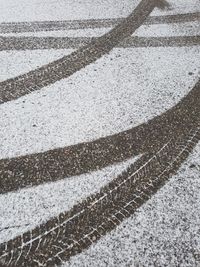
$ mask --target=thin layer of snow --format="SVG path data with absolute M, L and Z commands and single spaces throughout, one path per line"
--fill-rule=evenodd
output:
M 176 175 L 156 194 L 132 216 L 121 223 L 116 229 L 99 240 L 96 244 L 92 245 L 89 249 L 74 257 L 67 263 L 62 267 L 76 267 L 83 266 L 88 267 L 92 266 L 105 267 L 128 267 L 185 267 L 196 267 L 200 266 L 200 234 L 199 229 L 200 215 L 200 142 L 187 161 Z M 192 164 L 195 167 L 191 168 Z
M 159 48 L 117 49 L 113 50 L 110 54 L 103 57 L 95 63 L 90 65 L 68 78 L 33 93 L 11 102 L 6 103 L 0 106 L 0 138 L 1 142 L 0 153 L 0 158 L 10 157 L 32 153 L 92 140 L 128 129 L 141 123 L 145 122 L 176 104 L 194 85 L 197 80 L 200 56 L 198 47 L 184 48 Z M 15 66 L 16 61 L 12 63 Z
M 66 211 L 73 207 L 73 205 L 84 199 L 89 195 L 98 192 L 100 188 L 113 179 L 127 168 L 131 164 L 139 157 L 134 157 L 122 163 L 107 167 L 99 171 L 94 172 L 74 177 L 67 178 L 57 182 L 45 184 L 1 195 L 0 196 L 0 243 L 10 239 L 26 231 L 31 229 L 64 211 Z
M 121 1 L 111 0 L 81 0 L 77 1 L 71 0 L 31 0 L 19 0 L 15 1 L 11 0 L 0 0 L 1 11 L 0 22 L 26 21 L 61 20 L 88 19 L 95 18 L 107 18 L 120 17 L 127 16 L 136 6 L 140 0 L 125 0 Z
M 18 0 L 16 3 L 12 0 L 0 0 L 1 11 L 0 22 L 12 22 L 23 21 L 64 20 L 84 19 L 99 18 L 108 18 L 123 17 L 128 15 L 136 6 L 140 0 L 125 0 L 121 1 L 109 0 L 81 0 L 77 1 L 71 0 L 45 0 L 29 0 L 28 2 L 25 0 Z M 199 0 L 175 0 L 167 0 L 170 4 L 170 10 L 161 10 L 157 8 L 153 11 L 151 15 L 180 14 L 178 13 L 195 12 L 200 11 L 200 7 Z
M 50 31 L 32 32 L 13 33 L 1 34 L 0 35 L 1 36 L 23 36 L 31 36 L 42 37 L 46 36 L 57 37 L 98 37 L 108 32 L 112 28 L 99 28 L 93 29 L 88 28 L 88 29 L 69 30 Z
M 26 73 L 43 65 L 47 64 L 52 61 L 56 60 L 66 55 L 70 54 L 75 50 L 73 49 L 62 49 L 58 50 L 53 50 L 49 51 L 47 50 L 19 51 L 0 51 L 0 81 L 3 81 L 10 78 Z
M 192 13 L 199 12 L 200 10 L 200 4 L 199 0 L 166 0 L 167 3 L 168 1 L 169 7 L 170 8 L 162 9 L 155 8 L 154 10 L 150 15 L 150 16 L 159 15 L 166 15 L 175 14 Z
M 200 60 L 199 47 L 161 48 L 114 49 L 113 52 L 70 77 L 50 86 L 12 102 L 0 105 L 0 158 L 37 152 L 93 139 L 127 129 L 146 121 L 173 106 L 193 87 L 199 76 L 198 69 Z M 124 222 L 115 230 L 80 255 L 73 257 L 64 267 L 94 266 L 103 267 L 165 267 L 196 267 L 200 264 L 194 259 L 195 255 L 200 255 L 199 217 L 200 211 L 200 144 L 176 176 L 165 186 L 133 216 Z M 64 210 L 68 210 L 76 203 L 96 191 L 128 166 L 135 158 L 125 163 L 109 167 L 101 171 L 66 179 L 55 183 L 43 185 L 0 196 L 0 242 L 5 241 L 31 228 Z M 139 1 L 125 0 L 121 1 L 109 0 L 57 0 L 26 0 L 0 0 L 0 22 L 17 21 L 55 20 L 125 17 L 130 13 Z M 0 80 L 13 77 L 47 63 L 64 55 L 70 53 L 71 50 L 0 52 Z M 200 34 L 194 22 L 190 31 L 190 23 L 185 24 L 162 26 L 142 26 L 138 32 L 147 36 L 158 35 Z M 171 10 L 156 10 L 150 15 L 166 15 L 200 11 L 200 0 L 170 0 Z M 77 31 L 70 34 L 76 34 L 81 32 Z
M 179 23 L 165 24 L 145 25 L 142 25 L 133 35 L 133 36 L 152 37 L 159 37 L 178 36 L 196 36 L 200 35 L 200 32 L 199 21 L 194 21 L 196 22 Z

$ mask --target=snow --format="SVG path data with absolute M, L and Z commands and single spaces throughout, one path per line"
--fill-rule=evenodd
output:
M 0 195 L 0 243 L 7 241 L 24 232 L 31 229 L 53 217 L 58 215 L 60 213 L 70 209 L 75 204 L 86 198 L 89 194 L 97 193 L 101 187 L 105 185 L 115 177 L 125 170 L 129 165 L 135 162 L 138 157 L 134 157 L 122 163 L 107 167 L 99 171 L 68 178 L 55 182 L 24 189 L 2 195 Z
M 93 140 L 105 136 L 117 133 L 145 122 L 173 106 L 192 89 L 199 77 L 200 49 L 198 45 L 193 47 L 127 48 L 115 48 L 112 52 L 68 78 L 11 102 L 0 105 L 0 158 L 13 157 L 47 150 Z M 177 174 L 153 197 L 136 212 L 133 216 L 126 220 L 117 228 L 81 254 L 74 257 L 62 267 L 96 266 L 103 267 L 143 267 L 160 266 L 181 267 L 199 267 L 200 263 L 196 259 L 200 259 L 200 236 L 199 232 L 200 216 L 200 145 L 198 145 Z M 127 161 L 92 173 L 64 179 L 60 181 L 8 193 L 0 196 L 0 242 L 8 240 L 66 210 L 92 193 L 96 192 L 104 185 L 129 166 L 137 158 L 132 158 Z M 27 0 L 0 0 L 1 11 L 0 22 L 35 21 L 125 17 L 129 14 L 139 1 L 125 0 L 121 1 L 107 0 L 81 0 L 77 1 L 69 0 Z M 61 57 L 71 53 L 73 49 L 62 49 L 64 50 L 0 51 L 0 80 L 2 81 L 29 71 Z M 190 22 L 178 24 L 144 25 L 134 35 L 149 37 L 156 36 L 170 36 L 199 35 L 199 22 Z M 154 10 L 151 15 L 166 15 L 200 11 L 200 5 L 199 0 L 169 0 L 171 5 L 169 10 Z M 100 36 L 110 29 L 89 29 L 43 33 L 16 34 L 16 36 Z
M 200 56 L 198 47 L 182 48 L 144 48 L 114 49 L 110 54 L 103 57 L 95 63 L 90 65 L 66 79 L 59 81 L 52 85 L 11 102 L 6 103 L 0 106 L 0 112 L 2 115 L 0 119 L 0 138 L 2 142 L 0 149 L 0 158 L 12 157 L 37 152 L 45 151 L 51 149 L 70 145 L 85 141 L 90 141 L 98 138 L 116 133 L 131 128 L 152 118 L 156 115 L 160 114 L 176 104 L 181 98 L 189 92 L 196 82 L 199 74 L 197 66 L 200 61 Z M 13 69 L 12 74 L 16 73 L 20 70 L 20 66 L 18 69 Z M 188 74 L 193 72 L 193 76 Z M 0 68 L 4 69 L 1 64 Z
M 200 266 L 200 234 L 199 230 L 200 208 L 200 175 L 200 143 L 177 174 L 161 189 L 131 217 L 122 222 L 117 228 L 94 244 L 90 248 L 79 255 L 71 258 L 72 259 L 61 267 L 76 267 L 83 266 L 87 267 L 91 266 L 106 267 L 128 267 L 144 267 L 165 267 L 196 267 Z
M 77 1 L 71 0 L 29 0 L 28 2 L 25 0 L 18 0 L 17 2 L 12 0 L 0 0 L 1 9 L 1 13 L 0 22 L 32 21 L 36 20 L 40 21 L 45 20 L 68 20 L 83 19 L 100 18 L 104 18 L 123 17 L 128 15 L 132 9 L 134 9 L 139 2 L 139 0 L 125 0 L 121 1 L 111 0 L 81 0 Z

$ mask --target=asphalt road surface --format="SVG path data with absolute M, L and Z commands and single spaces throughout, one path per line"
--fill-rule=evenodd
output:
M 0 208 L 0 266 L 35 267 L 43 266 L 82 267 L 98 266 L 147 267 L 151 266 L 194 267 L 200 266 L 200 122 L 200 82 L 199 78 L 200 46 L 200 3 L 196 0 L 169 0 L 77 1 L 68 0 L 50 1 L 33 0 L 25 1 L 0 0 L 1 9 L 0 26 Z

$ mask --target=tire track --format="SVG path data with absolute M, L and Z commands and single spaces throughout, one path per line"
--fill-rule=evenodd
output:
M 156 153 L 151 150 L 117 178 L 101 189 L 99 193 L 90 196 L 83 202 L 74 206 L 70 211 L 59 214 L 59 216 L 52 219 L 30 231 L 23 234 L 5 243 L 1 244 L 0 253 L 0 262 L 5 266 L 17 266 L 22 267 L 35 266 L 56 266 L 67 260 L 72 256 L 81 252 L 99 239 L 104 235 L 112 230 L 126 218 L 130 217 L 136 210 L 139 207 L 149 199 L 160 187 L 164 185 L 171 176 L 176 173 L 181 165 L 185 160 L 198 142 L 200 138 L 200 127 L 198 125 L 187 132 L 169 140 L 161 146 Z
M 104 35 L 100 37 L 96 40 L 85 46 L 79 49 L 71 54 L 53 62 L 15 78 L 9 79 L 0 83 L 0 103 L 2 103 L 16 99 L 22 96 L 32 92 L 40 89 L 55 82 L 68 77 L 77 71 L 94 62 L 99 58 L 108 53 L 119 43 L 124 39 L 132 34 L 144 21 L 161 0 L 142 0 L 131 14 L 118 25 L 113 29 Z
M 60 49 L 75 48 L 79 48 L 85 45 L 89 44 L 93 41 L 97 41 L 98 39 L 99 38 L 81 37 L 77 37 L 73 38 L 67 37 L 1 37 L 0 35 L 0 51 L 9 50 L 27 50 L 48 49 Z
M 77 37 L 73 38 L 67 37 L 0 37 L 0 51 L 9 50 L 26 50 L 49 49 L 58 49 L 79 48 L 83 46 L 87 45 L 98 39 L 93 37 Z M 175 36 L 171 37 L 129 37 L 125 39 L 119 44 L 114 47 L 121 47 L 125 48 L 136 47 L 174 47 L 191 46 L 200 45 L 200 36 Z
M 127 38 L 121 43 L 120 43 L 119 47 L 127 48 L 131 48 L 131 47 L 135 48 L 142 47 L 178 47 L 191 46 L 195 46 L 200 45 L 200 36 L 174 36 L 172 37 L 149 37 L 151 38 L 143 37 L 131 37 Z
M 147 124 L 144 124 L 114 136 L 110 137 L 102 138 L 93 142 L 81 144 L 81 152 L 78 157 L 92 154 L 88 146 L 92 146 L 95 150 L 97 154 L 102 152 L 97 149 L 96 145 L 103 145 L 105 141 L 112 142 L 111 147 L 119 158 L 118 140 L 120 142 L 121 148 L 126 154 L 126 149 L 132 146 L 140 151 L 147 152 L 144 156 L 106 186 L 101 189 L 99 193 L 90 196 L 84 201 L 74 206 L 70 211 L 62 213 L 32 230 L 22 234 L 14 239 L 0 245 L 0 266 L 36 267 L 39 266 L 56 266 L 67 260 L 72 256 L 80 253 L 103 236 L 115 228 L 125 219 L 129 217 L 144 203 L 164 185 L 171 176 L 177 172 L 179 168 L 199 141 L 200 137 L 200 128 L 199 124 L 200 116 L 200 80 L 186 97 L 185 97 L 174 107 L 160 116 L 156 117 Z M 53 151 L 65 153 L 65 161 L 69 156 L 69 148 L 65 148 L 61 150 L 59 149 Z M 36 164 L 40 161 L 35 154 L 29 157 L 33 156 Z M 4 180 L 5 184 L 10 182 L 8 176 L 5 175 Z M 48 166 L 51 170 L 52 164 L 55 160 L 54 156 Z M 44 156 L 44 161 L 48 158 L 49 154 L 39 153 Z M 22 163 L 26 165 L 28 161 L 26 157 L 22 157 L 24 161 Z M 72 146 L 75 154 L 78 146 Z M 62 167 L 56 160 L 57 169 Z M 19 168 L 20 173 L 18 178 L 24 179 Z M 106 145 L 103 150 L 109 149 Z M 3 164 L 4 169 L 5 160 L 2 160 Z M 5 171 L 10 175 L 9 169 Z M 9 164 L 11 159 L 7 159 Z M 38 169 L 37 164 L 34 168 Z M 128 143 L 133 140 L 132 144 Z M 132 154 L 129 149 L 128 153 Z M 48 175 L 48 179 L 52 178 Z M 126 147 L 123 146 L 123 141 Z M 17 166 L 14 166 L 15 171 Z
M 72 176 L 94 171 L 115 163 L 120 162 L 133 156 L 149 151 L 153 147 L 157 148 L 171 136 L 176 132 L 177 136 L 191 128 L 196 124 L 200 117 L 200 79 L 191 91 L 178 104 L 159 116 L 154 118 L 148 122 L 123 132 L 114 135 L 101 138 L 91 142 L 83 143 L 63 148 L 59 148 L 41 153 L 38 153 L 20 157 L 4 159 L 0 160 L 0 193 L 4 193 L 22 188 L 28 186 L 38 185 L 47 182 L 51 182 Z
M 94 19 L 80 20 L 58 21 L 44 21 L 24 22 L 20 22 L 0 23 L 0 33 L 18 33 L 27 32 L 50 31 L 68 30 L 87 29 L 104 28 L 115 27 L 119 23 L 123 22 L 123 18 L 115 18 L 111 19 Z M 200 20 L 200 11 L 195 13 L 190 13 L 170 15 L 158 16 L 152 16 L 146 19 L 147 20 L 143 23 L 147 25 L 158 24 L 165 24 L 178 23 L 189 22 L 193 21 Z

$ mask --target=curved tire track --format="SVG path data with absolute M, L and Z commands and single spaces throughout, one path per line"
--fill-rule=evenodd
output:
M 0 33 L 17 33 L 28 32 L 49 31 L 70 30 L 85 29 L 89 29 L 115 27 L 117 24 L 122 22 L 124 18 L 116 18 L 112 19 L 94 19 L 80 20 L 58 21 L 44 21 L 24 22 L 20 22 L 0 23 Z M 147 18 L 144 24 L 148 25 L 155 24 L 161 24 L 180 23 L 187 22 L 196 21 L 200 20 L 200 12 L 193 13 L 177 14 L 172 15 L 154 16 Z
M 100 37 L 96 40 L 72 53 L 71 55 L 65 56 L 60 59 L 50 63 L 44 66 L 19 76 L 15 78 L 9 79 L 0 83 L 0 104 L 8 101 L 14 100 L 22 96 L 32 92 L 40 89 L 45 86 L 52 84 L 71 75 L 77 71 L 94 62 L 99 58 L 108 53 L 119 43 L 124 39 L 132 34 L 144 21 L 160 1 L 161 0 L 142 0 L 131 14 L 118 25 L 113 29 L 104 35 Z
M 133 146 L 138 147 L 138 152 L 144 149 L 145 155 L 123 173 L 101 189 L 99 193 L 92 195 L 81 203 L 74 206 L 70 211 L 62 213 L 32 230 L 29 231 L 14 239 L 0 245 L 0 266 L 34 267 L 41 266 L 56 266 L 67 260 L 72 256 L 81 252 L 99 239 L 104 235 L 112 230 L 125 219 L 129 217 L 159 189 L 172 175 L 176 173 L 181 165 L 199 141 L 200 137 L 200 105 L 199 101 L 200 97 L 200 80 L 189 94 L 180 101 L 180 103 L 160 116 L 156 117 L 147 124 L 141 125 L 133 129 L 114 136 L 114 139 L 104 138 L 103 142 L 113 140 L 117 142 L 111 145 L 117 152 L 116 145 L 119 137 L 124 141 L 124 137 L 133 138 L 134 134 L 137 139 L 141 140 L 141 145 L 137 140 L 133 139 Z M 83 152 L 90 153 L 86 144 L 81 144 L 84 148 Z M 131 146 L 130 139 L 123 142 L 127 146 Z M 101 144 L 102 139 L 97 140 L 95 144 Z M 10 182 L 6 176 L 4 182 Z M 5 159 L 0 162 L 5 164 Z M 26 157 L 24 164 L 28 162 Z M 93 141 L 89 144 L 95 145 Z M 68 154 L 68 149 L 64 152 Z M 37 156 L 34 160 L 38 161 Z M 39 155 L 45 155 L 45 152 Z
M 79 48 L 85 45 L 88 45 L 99 38 L 81 37 L 77 37 L 73 38 L 67 37 L 0 37 L 0 51 L 9 50 L 26 50 L 49 49 L 62 49 L 75 48 Z M 131 47 L 172 47 L 191 46 L 200 45 L 200 36 L 175 36 L 171 37 L 129 37 L 125 39 L 120 43 L 115 46 L 116 47 L 130 48 Z
M 200 127 L 197 125 L 188 132 L 181 135 L 177 138 L 173 138 L 161 146 L 158 151 L 154 153 L 151 150 L 122 174 L 100 190 L 100 192 L 89 197 L 81 203 L 73 207 L 70 211 L 59 214 L 59 216 L 52 219 L 30 231 L 23 234 L 5 243 L 1 244 L 0 251 L 0 262 L 5 266 L 17 266 L 22 267 L 35 266 L 56 266 L 67 260 L 72 256 L 81 252 L 99 239 L 104 235 L 112 230 L 125 219 L 129 217 L 161 187 L 172 175 L 176 173 L 182 163 L 188 156 L 200 139 Z
M 0 159 L 0 193 L 4 193 L 21 188 L 41 184 L 47 182 L 51 182 L 68 177 L 85 173 L 99 169 L 115 163 L 120 162 L 133 156 L 146 152 L 154 146 L 156 148 L 176 133 L 177 137 L 181 132 L 184 133 L 189 128 L 193 127 L 200 118 L 200 79 L 191 91 L 175 106 L 159 116 L 156 117 L 148 122 L 123 132 L 114 135 L 101 138 L 91 142 L 83 143 L 63 148 L 60 148 L 44 152 L 15 158 Z

